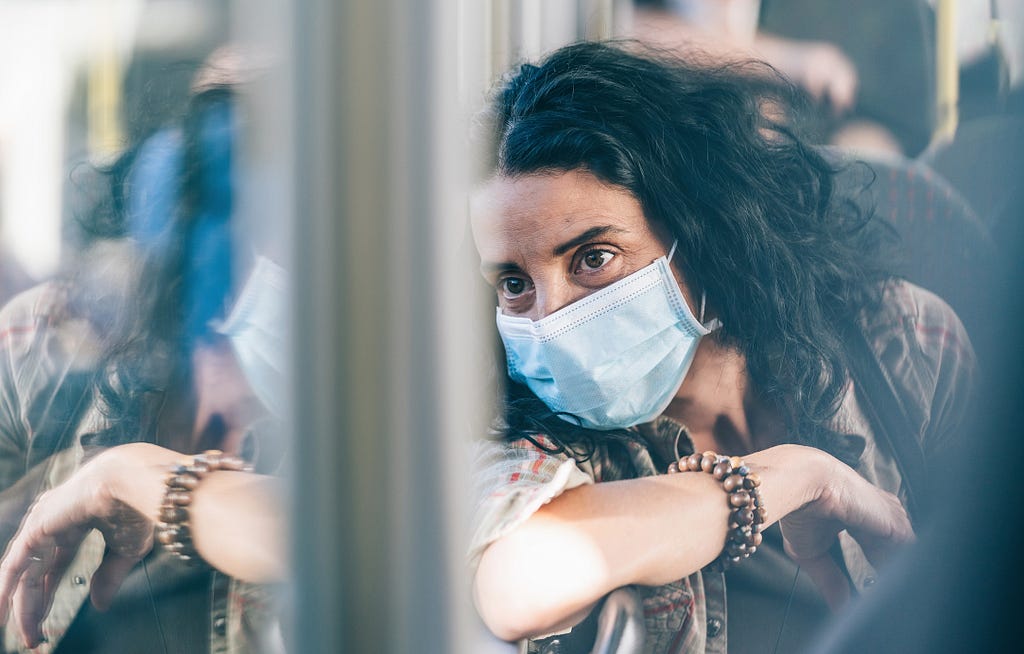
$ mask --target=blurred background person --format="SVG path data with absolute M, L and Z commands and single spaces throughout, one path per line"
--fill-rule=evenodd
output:
M 853 60 L 839 45 L 825 38 L 791 38 L 766 31 L 760 27 L 761 2 L 756 0 L 638 0 L 633 34 L 642 41 L 693 54 L 703 53 L 712 65 L 747 59 L 759 59 L 769 63 L 791 80 L 806 94 L 808 104 L 814 111 L 802 117 L 805 123 L 811 119 L 819 141 L 887 152 L 901 152 L 903 148 L 889 127 L 858 112 L 858 94 L 861 83 L 861 73 Z M 768 78 L 753 81 L 772 83 Z
M 804 91 L 813 110 L 803 112 L 804 126 L 817 141 L 876 152 L 917 156 L 929 145 L 937 118 L 933 101 L 935 94 L 936 0 L 869 1 L 856 4 L 802 0 L 636 0 L 632 35 L 666 47 L 705 51 L 714 61 L 751 57 L 769 62 Z M 963 119 L 1003 112 L 1009 98 L 1019 93 L 1021 27 L 1015 3 L 990 0 L 967 0 L 956 3 L 954 57 L 959 70 L 960 112 Z

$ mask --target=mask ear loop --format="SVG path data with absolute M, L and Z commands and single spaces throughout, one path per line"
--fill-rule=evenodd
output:
M 698 320 L 703 326 L 705 323 L 706 291 L 702 291 Z M 666 260 L 671 263 L 678 244 L 678 239 L 674 240 L 669 252 L 666 256 Z M 708 326 L 712 329 L 718 328 L 719 324 L 716 319 L 714 326 Z

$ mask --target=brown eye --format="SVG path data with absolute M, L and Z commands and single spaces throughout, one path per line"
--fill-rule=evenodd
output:
M 610 261 L 616 255 L 606 250 L 590 250 L 584 254 L 581 260 L 582 267 L 586 269 L 593 270 L 599 269 Z
M 510 277 L 502 280 L 499 284 L 500 288 L 507 297 L 514 297 L 524 293 L 527 287 L 526 281 L 520 278 Z

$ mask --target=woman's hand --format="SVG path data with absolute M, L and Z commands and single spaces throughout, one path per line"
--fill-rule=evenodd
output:
M 850 598 L 850 588 L 846 576 L 832 557 L 830 551 L 840 532 L 845 529 L 857 541 L 872 565 L 880 565 L 893 546 L 912 541 L 914 536 L 908 515 L 896 496 L 874 486 L 846 465 L 830 457 L 831 461 L 826 480 L 819 493 L 812 501 L 782 518 L 780 523 L 787 552 L 813 580 L 832 609 L 836 610 Z
M 107 545 L 104 559 L 92 578 L 91 599 L 96 608 L 106 609 L 129 571 L 152 548 L 154 525 L 153 518 L 125 502 L 125 476 L 130 474 L 131 502 L 137 506 L 158 506 L 162 490 L 164 467 L 155 464 L 154 457 L 162 463 L 170 463 L 166 450 L 141 443 L 112 448 L 98 455 L 60 485 L 40 495 L 29 510 L 0 563 L 0 625 L 12 614 L 27 646 L 35 648 L 42 640 L 41 623 L 49 611 L 57 586 L 87 535 L 94 528 L 101 532 Z

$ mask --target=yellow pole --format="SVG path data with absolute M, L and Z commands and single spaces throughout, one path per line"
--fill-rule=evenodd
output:
M 102 0 L 103 10 L 96 23 L 99 31 L 97 52 L 88 65 L 87 78 L 87 142 L 90 154 L 97 159 L 111 159 L 123 148 L 123 133 L 121 124 L 122 80 L 122 65 L 117 49 L 113 0 Z
M 955 134 L 958 121 L 958 91 L 959 73 L 956 42 L 956 10 L 957 0 L 938 0 L 936 4 L 936 44 L 937 120 L 935 132 L 933 136 L 933 141 L 944 141 L 951 140 Z
M 584 20 L 584 34 L 587 39 L 596 40 L 607 39 L 613 37 L 614 19 L 614 0 L 591 0 L 585 3 L 587 10 Z

